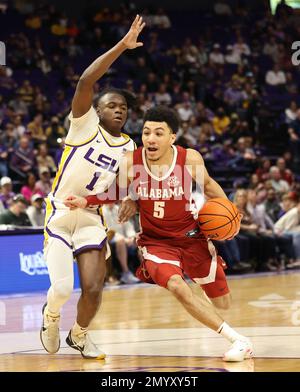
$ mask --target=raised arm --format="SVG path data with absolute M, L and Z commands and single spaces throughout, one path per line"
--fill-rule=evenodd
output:
M 208 199 L 220 197 L 223 198 L 227 198 L 226 194 L 218 183 L 214 179 L 210 177 L 207 171 L 205 166 L 204 161 L 200 153 L 195 150 L 191 149 L 187 149 L 187 153 L 186 162 L 187 167 L 198 187 L 204 190 L 204 194 Z
M 106 72 L 115 60 L 127 49 L 134 49 L 143 45 L 143 43 L 137 41 L 138 37 L 145 25 L 142 18 L 138 15 L 137 15 L 128 32 L 114 47 L 99 57 L 84 71 L 79 80 L 76 89 L 72 102 L 72 109 L 73 117 L 76 118 L 83 116 L 91 107 L 93 98 L 93 86 Z

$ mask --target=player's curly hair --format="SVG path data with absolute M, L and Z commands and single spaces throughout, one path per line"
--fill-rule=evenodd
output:
M 145 113 L 144 118 L 144 122 L 148 121 L 161 122 L 166 122 L 171 131 L 176 134 L 179 128 L 179 124 L 180 122 L 177 114 L 176 111 L 166 106 L 160 105 L 150 109 Z
M 111 87 L 107 87 L 100 92 L 96 98 L 95 102 L 95 106 L 97 106 L 99 102 L 100 99 L 105 95 L 109 93 L 117 94 L 124 97 L 124 98 L 127 103 L 127 105 L 128 109 L 135 108 L 137 102 L 135 94 L 134 94 L 128 90 Z

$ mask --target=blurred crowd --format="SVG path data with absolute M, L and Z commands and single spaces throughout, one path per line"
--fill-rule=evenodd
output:
M 296 233 L 300 230 L 299 196 L 300 190 L 300 112 L 299 101 L 300 68 L 292 64 L 291 42 L 299 35 L 299 15 L 282 1 L 273 16 L 266 1 L 260 7 L 242 6 L 231 7 L 229 2 L 220 0 L 212 4 L 210 11 L 166 11 L 159 6 L 140 10 L 133 2 L 122 3 L 116 9 L 98 6 L 83 10 L 81 18 L 71 18 L 47 2 L 36 3 L 15 1 L 13 6 L 0 6 L 0 24 L 4 30 L 3 40 L 7 48 L 7 66 L 0 66 L 0 213 L 0 223 L 17 220 L 10 214 L 22 215 L 27 213 L 29 220 L 17 219 L 18 224 L 41 225 L 43 209 L 42 199 L 49 191 L 61 156 L 68 127 L 68 116 L 72 96 L 81 73 L 95 58 L 108 49 L 126 33 L 135 14 L 142 14 L 147 24 L 143 38 L 144 46 L 138 50 L 126 53 L 114 64 L 100 83 L 95 85 L 95 96 L 102 87 L 111 85 L 128 89 L 137 95 L 137 105 L 130 113 L 124 130 L 140 145 L 143 112 L 157 103 L 175 107 L 182 123 L 176 141 L 183 146 L 195 148 L 202 154 L 210 173 L 244 212 L 242 231 L 235 241 L 220 245 L 220 252 L 233 261 L 229 268 L 233 273 L 251 269 L 264 270 L 300 264 L 299 237 Z M 122 254 L 117 244 L 115 253 Z M 253 249 L 260 249 L 255 256 Z

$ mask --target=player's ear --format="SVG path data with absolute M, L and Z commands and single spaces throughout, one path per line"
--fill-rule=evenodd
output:
M 99 106 L 96 108 L 96 111 L 99 118 L 99 122 L 101 123 L 103 118 L 102 112 Z
M 176 135 L 177 134 L 173 133 L 171 135 L 171 144 L 173 145 L 175 143 L 176 139 Z

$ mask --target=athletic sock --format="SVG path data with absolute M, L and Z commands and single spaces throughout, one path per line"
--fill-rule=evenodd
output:
M 79 337 L 80 335 L 80 337 L 86 335 L 87 331 L 88 333 L 88 328 L 81 327 L 76 321 L 75 322 L 72 328 L 72 335 Z
M 238 333 L 225 322 L 223 322 L 217 331 L 221 335 L 232 343 L 237 340 L 246 340 L 246 338 Z

